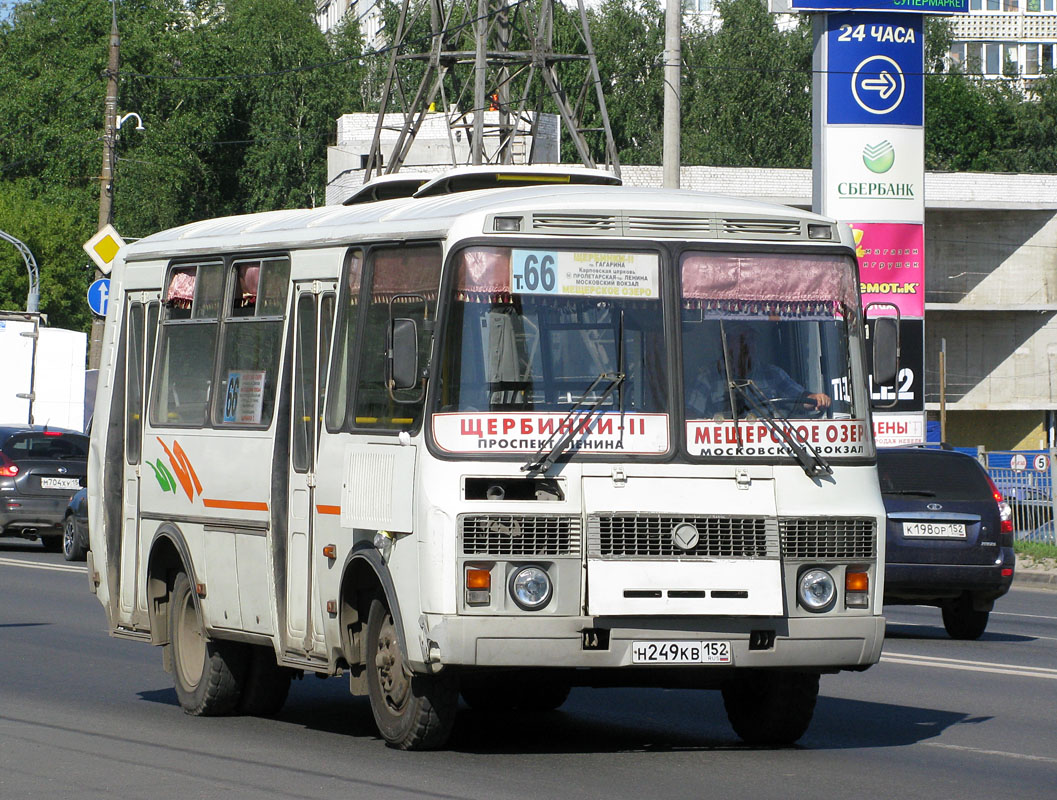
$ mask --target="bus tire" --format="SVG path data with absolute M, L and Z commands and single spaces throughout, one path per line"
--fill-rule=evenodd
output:
M 745 742 L 752 745 L 792 745 L 806 732 L 814 712 L 819 688 L 819 677 L 818 673 L 783 671 L 761 671 L 738 672 L 721 690 L 728 719 L 736 734 Z
M 192 595 L 192 587 L 185 573 L 179 572 L 174 580 L 169 607 L 170 618 L 169 624 L 174 683 L 179 704 L 187 714 L 198 716 L 211 716 L 229 713 L 237 706 L 246 672 L 247 655 L 245 646 L 234 643 L 208 639 Z
M 293 670 L 278 665 L 273 651 L 269 648 L 261 646 L 250 646 L 246 672 L 238 707 L 240 712 L 247 715 L 268 717 L 275 716 L 282 708 L 288 696 Z
M 505 680 L 501 680 L 502 676 L 486 678 L 464 683 L 459 689 L 465 703 L 475 711 L 494 712 L 502 712 L 515 710 L 529 712 L 547 712 L 557 710 L 567 699 L 571 690 L 568 684 L 560 681 L 544 680 L 522 683 L 516 675 L 510 674 Z
M 450 676 L 414 675 L 405 662 L 399 645 L 398 634 L 389 609 L 381 599 L 375 597 L 371 602 L 367 623 L 366 669 L 368 693 L 373 716 L 380 733 L 390 747 L 405 750 L 423 750 L 440 748 L 446 742 L 453 724 L 457 708 L 458 690 Z

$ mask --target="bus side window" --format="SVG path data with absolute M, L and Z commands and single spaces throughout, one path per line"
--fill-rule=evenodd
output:
M 334 349 L 327 386 L 326 409 L 326 420 L 327 430 L 332 432 L 347 428 L 346 421 L 354 363 L 353 356 L 357 340 L 361 305 L 360 299 L 363 263 L 363 252 L 357 249 L 347 252 L 343 273 Z M 331 309 L 331 320 L 334 313 Z
M 390 302 L 395 298 L 392 316 L 416 320 L 419 338 L 419 364 L 427 366 L 432 337 L 424 322 L 434 320 L 441 264 L 441 249 L 434 245 L 417 245 L 408 247 L 379 249 L 371 252 L 371 284 L 357 378 L 354 427 L 359 429 L 382 430 L 408 430 L 417 426 L 422 417 L 422 404 L 413 400 L 421 390 L 417 388 L 398 394 L 398 401 L 392 399 L 385 384 L 386 332 L 390 315 Z M 406 298 L 402 295 L 414 295 L 417 299 Z
M 224 319 L 218 387 L 213 396 L 213 418 L 215 424 L 226 426 L 265 427 L 270 424 L 275 402 L 284 323 L 289 285 L 290 262 L 287 257 L 233 262 L 230 278 L 229 305 Z
M 158 349 L 158 362 L 151 390 L 150 417 L 152 425 L 195 427 L 204 424 L 214 368 L 215 349 L 218 326 L 218 312 L 223 294 L 223 268 L 220 262 L 199 264 L 180 264 L 170 269 L 162 295 L 164 307 Z

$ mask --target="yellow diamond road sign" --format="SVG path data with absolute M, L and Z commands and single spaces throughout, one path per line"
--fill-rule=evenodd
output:
M 83 249 L 87 252 L 102 273 L 109 274 L 112 263 L 119 249 L 125 245 L 124 241 L 114 228 L 108 224 L 101 229 L 83 245 Z

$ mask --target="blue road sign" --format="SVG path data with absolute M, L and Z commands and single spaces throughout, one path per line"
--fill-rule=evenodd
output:
M 106 278 L 101 278 L 94 281 L 90 286 L 87 293 L 87 300 L 91 310 L 95 314 L 99 316 L 106 316 L 110 292 L 110 280 Z
M 923 21 L 920 16 L 850 12 L 827 14 L 827 124 L 894 125 L 922 126 L 924 117 L 923 68 L 924 39 Z
M 943 14 L 965 13 L 969 12 L 969 0 L 849 0 L 843 3 L 838 0 L 790 0 L 789 9 L 796 11 L 859 10 L 888 11 L 934 15 Z

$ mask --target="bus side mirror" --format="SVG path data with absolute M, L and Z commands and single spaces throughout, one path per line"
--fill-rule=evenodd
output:
M 387 383 L 391 392 L 415 388 L 418 384 L 420 377 L 418 358 L 418 333 L 415 319 L 398 318 L 391 321 L 388 331 Z
M 899 351 L 899 323 L 897 318 L 891 317 L 881 317 L 873 320 L 873 380 L 875 385 L 885 386 L 894 385 L 898 373 Z

